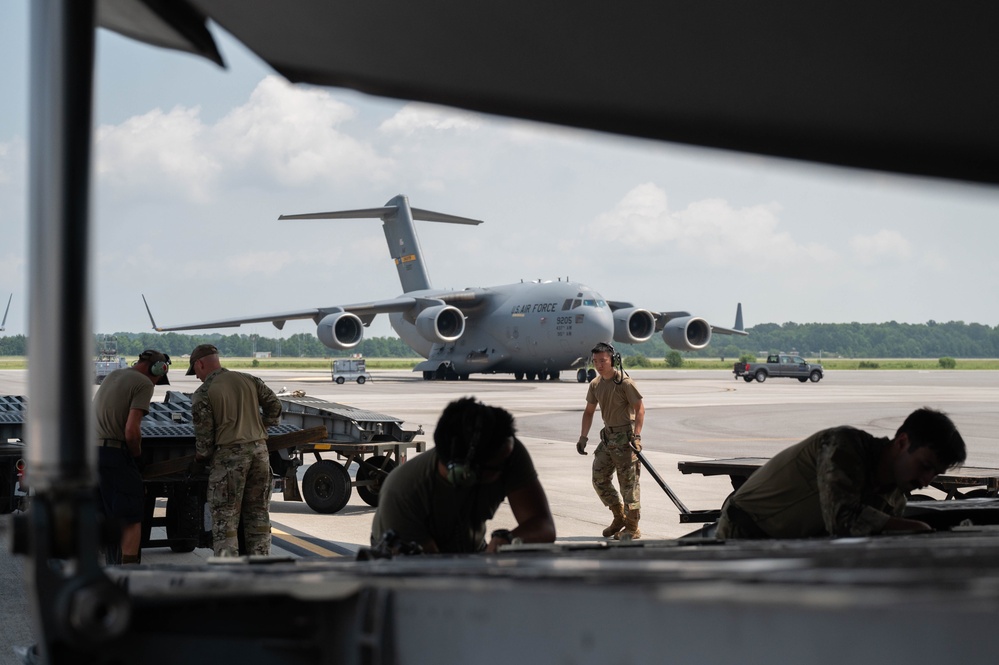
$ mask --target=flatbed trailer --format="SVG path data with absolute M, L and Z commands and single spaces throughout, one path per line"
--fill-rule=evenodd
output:
M 359 496 L 368 505 L 377 506 L 381 484 L 389 472 L 406 461 L 410 450 L 420 453 L 425 450 L 426 442 L 414 439 L 424 433 L 422 429 L 408 430 L 402 427 L 402 420 L 376 412 L 311 397 L 279 396 L 283 405 L 282 422 L 293 424 L 303 429 L 319 425 L 326 427 L 329 437 L 324 441 L 297 447 L 293 450 L 299 466 L 310 456 L 314 459 L 301 480 L 302 492 L 297 497 L 291 492 L 285 491 L 285 500 L 303 500 L 318 513 L 335 513 L 347 505 L 353 488 L 357 488 Z M 321 457 L 325 453 L 334 453 L 338 461 Z M 356 464 L 355 479 L 350 480 L 349 469 Z
M 413 440 L 424 431 L 403 429 L 401 419 L 311 397 L 279 395 L 283 411 L 280 425 L 268 428 L 269 445 L 300 432 L 310 432 L 309 441 L 271 450 L 270 461 L 274 476 L 274 489 L 287 500 L 303 501 L 319 513 L 334 513 L 345 507 L 355 486 L 363 501 L 376 507 L 380 485 L 389 472 L 406 461 L 409 450 L 424 451 L 425 442 Z M 192 475 L 188 467 L 195 451 L 191 394 L 168 390 L 163 402 L 153 402 L 142 422 L 143 452 L 142 459 L 146 493 L 141 547 L 169 547 L 176 552 L 189 552 L 198 547 L 211 547 L 210 520 L 206 511 L 208 475 L 205 471 Z M 3 442 L 17 438 L 3 447 L 1 459 L 12 459 L 11 483 L 4 477 L 3 489 L 11 489 L 9 502 L 0 497 L 0 508 L 8 512 L 22 506 L 24 491 L 19 491 L 23 461 L 18 469 L 15 464 L 20 459 L 27 402 L 24 396 L 0 396 L 0 434 Z M 307 469 L 299 486 L 297 472 L 309 454 L 316 460 Z M 165 515 L 155 514 L 159 499 L 166 500 Z M 165 528 L 164 538 L 153 538 L 153 526 Z M 339 461 L 322 458 L 325 453 L 334 453 Z M 356 479 L 351 479 L 349 470 L 356 465 Z

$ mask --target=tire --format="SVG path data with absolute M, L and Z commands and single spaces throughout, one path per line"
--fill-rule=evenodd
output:
M 348 503 L 351 493 L 351 483 L 349 474 L 343 466 L 332 460 L 321 460 L 309 466 L 305 473 L 302 483 L 302 493 L 306 503 L 317 513 L 328 514 L 335 513 L 342 509 Z
M 804 383 L 808 381 L 808 377 L 798 377 L 799 382 Z
M 587 378 L 587 374 L 585 369 L 581 368 L 577 372 L 577 382 L 582 383 L 586 383 Z
M 341 377 L 337 377 L 335 381 L 337 385 L 342 385 L 346 382 L 345 381 L 344 377 L 340 376 Z
M 524 378 L 524 373 L 522 372 L 514 372 L 514 377 L 516 381 L 522 381 Z
M 590 368 L 587 372 L 587 378 L 588 382 L 592 382 L 596 377 L 596 370 L 592 368 Z
M 459 373 L 458 377 L 460 381 L 467 381 L 469 378 L 469 373 Z
M 816 370 L 816 371 L 811 372 L 809 378 L 811 382 L 815 383 L 819 382 L 822 377 L 820 372 Z
M 550 371 L 549 374 L 549 380 L 555 381 L 559 381 L 560 379 L 560 372 L 558 371 Z
M 746 383 L 750 383 L 753 381 L 753 377 L 750 375 L 744 375 L 743 378 Z
M 427 371 L 423 371 L 423 380 L 428 381 L 434 380 L 434 376 L 433 372 Z
M 367 379 L 363 376 L 359 376 L 356 380 L 356 381 L 359 385 L 363 385 Z
M 534 372 L 527 372 L 526 375 L 526 380 L 529 381 L 535 381 L 537 376 L 538 375 Z
M 755 378 L 757 382 L 762 383 L 766 381 L 767 377 L 767 371 L 760 369 L 755 374 Z
M 361 499 L 370 506 L 377 507 L 381 484 L 390 472 L 395 469 L 397 465 L 396 461 L 385 456 L 372 456 L 359 466 L 356 475 L 357 482 L 370 480 L 375 481 L 375 485 L 365 486 L 357 486 L 357 492 Z M 377 467 L 379 469 L 371 469 L 365 464 Z

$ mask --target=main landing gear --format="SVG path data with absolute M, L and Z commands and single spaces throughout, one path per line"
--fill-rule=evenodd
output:
M 549 371 L 536 372 L 514 372 L 514 376 L 515 380 L 520 381 L 525 379 L 529 381 L 540 380 L 540 381 L 549 380 L 555 381 L 560 379 L 560 371 Z

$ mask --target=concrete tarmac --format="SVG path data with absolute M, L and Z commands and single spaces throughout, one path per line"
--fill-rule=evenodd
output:
M 643 437 L 646 457 L 689 510 L 716 509 L 732 489 L 727 478 L 683 475 L 676 469 L 679 461 L 721 457 L 768 456 L 820 429 L 836 425 L 853 425 L 880 436 L 891 436 L 907 414 L 923 405 L 938 408 L 952 415 L 969 446 L 968 465 L 999 468 L 999 448 L 995 445 L 999 422 L 999 371 L 831 371 L 816 385 L 783 379 L 746 383 L 723 371 L 630 370 L 644 397 L 647 417 Z M 599 502 L 590 484 L 591 455 L 579 456 L 575 449 L 587 386 L 572 381 L 519 382 L 507 377 L 473 376 L 469 381 L 427 382 L 407 371 L 377 371 L 367 384 L 333 384 L 326 370 L 254 370 L 273 390 L 303 390 L 310 396 L 372 410 L 404 420 L 407 430 L 421 426 L 426 434 L 416 437 L 431 446 L 434 424 L 447 402 L 470 395 L 513 412 L 519 435 L 530 451 L 555 516 L 559 542 L 602 540 L 600 533 L 612 516 Z M 271 511 L 275 553 L 294 557 L 349 556 L 368 543 L 373 510 L 354 492 L 346 508 L 331 516 L 314 513 L 306 504 L 274 498 Z M 24 586 L 17 583 L 23 566 L 6 551 L 0 552 L 0 665 L 16 662 L 9 645 L 24 644 L 31 632 Z M 679 511 L 648 474 L 642 471 L 642 530 L 644 539 L 678 538 L 697 527 L 679 522 Z M 143 550 L 143 564 L 194 562 L 210 557 L 210 549 L 178 554 L 164 547 Z M 0 395 L 27 394 L 26 371 L 0 371 Z M 200 382 L 175 370 L 169 388 L 157 387 L 155 400 L 161 400 L 167 389 L 193 393 Z M 488 528 L 512 527 L 516 524 L 505 503 Z M 599 426 L 595 422 L 588 451 L 594 450 Z

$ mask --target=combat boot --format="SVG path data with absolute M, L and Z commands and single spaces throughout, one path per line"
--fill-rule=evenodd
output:
M 623 505 L 619 503 L 610 507 L 614 517 L 612 522 L 608 527 L 603 530 L 602 535 L 605 537 L 615 536 L 626 525 L 626 519 Z
M 636 540 L 641 538 L 641 533 L 638 527 L 640 516 L 640 510 L 636 509 L 627 511 L 624 529 L 618 533 L 614 534 L 613 538 L 617 540 Z

